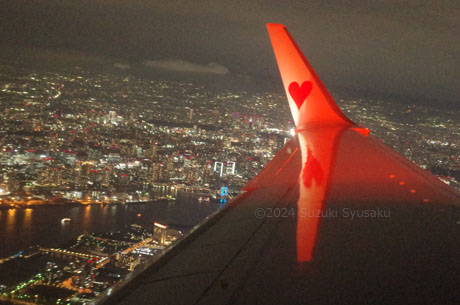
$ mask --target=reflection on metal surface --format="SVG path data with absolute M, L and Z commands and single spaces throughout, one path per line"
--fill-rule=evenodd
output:
M 362 213 L 370 207 L 377 208 L 390 208 L 418 204 L 459 204 L 458 196 L 429 173 L 418 168 L 407 160 L 400 158 L 394 151 L 375 140 L 359 133 L 355 133 L 354 128 L 342 127 L 317 127 L 309 129 L 305 129 L 298 133 L 298 144 L 302 154 L 302 168 L 299 178 L 299 198 L 297 202 L 297 259 L 299 263 L 311 261 L 314 257 L 315 244 L 320 233 L 320 225 L 325 209 L 331 208 L 335 211 L 339 211 L 345 207 L 357 213 Z M 333 217 L 342 217 L 339 213 Z
M 313 252 L 317 237 L 317 233 L 327 197 L 330 182 L 330 178 L 336 156 L 337 144 L 345 127 L 335 127 L 306 129 L 298 134 L 300 147 L 302 154 L 302 168 L 299 183 L 299 198 L 297 204 L 297 260 L 299 263 L 311 261 L 313 257 Z

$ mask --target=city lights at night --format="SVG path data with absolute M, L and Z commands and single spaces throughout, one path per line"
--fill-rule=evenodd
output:
M 460 87 L 458 83 L 460 45 L 458 40 L 460 7 L 449 1 L 363 1 L 349 2 L 277 1 L 252 2 L 238 1 L 95 1 L 19 0 L 0 5 L 0 160 L 0 305 L 289 304 L 458 304 L 460 209 Z

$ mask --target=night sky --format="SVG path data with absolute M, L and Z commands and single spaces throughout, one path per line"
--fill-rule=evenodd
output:
M 282 92 L 280 80 L 264 23 L 276 22 L 285 24 L 326 85 L 333 90 L 339 88 L 389 94 L 409 99 L 431 100 L 435 103 L 446 102 L 460 106 L 460 5 L 458 1 L 372 1 L 368 0 L 350 1 L 337 0 L 321 1 L 284 1 L 278 0 L 232 1 L 210 0 L 201 1 L 95 0 L 56 1 L 52 0 L 1 1 L 0 12 L 1 57 L 15 56 L 19 59 L 42 61 L 44 57 L 73 64 L 75 59 L 97 62 L 119 70 L 130 71 L 137 69 L 166 71 L 170 74 L 207 75 L 215 79 L 241 78 L 254 85 L 266 84 L 276 92 Z

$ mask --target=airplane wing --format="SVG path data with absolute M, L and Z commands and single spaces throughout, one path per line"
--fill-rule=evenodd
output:
M 194 230 L 152 264 L 137 272 L 119 287 L 109 292 L 100 299 L 109 304 L 390 304 L 460 304 L 460 194 L 374 138 L 367 129 L 355 124 L 342 113 L 284 26 L 279 24 L 267 24 L 268 30 L 291 110 L 297 127 L 296 134 L 274 158 L 263 171 L 245 186 L 244 192 Z

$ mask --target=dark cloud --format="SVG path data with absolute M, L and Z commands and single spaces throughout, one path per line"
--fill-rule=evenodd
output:
M 90 0 L 73 1 L 39 0 L 33 1 L 17 0 L 3 3 L 0 8 L 0 33 L 3 44 L 58 50 L 70 50 L 98 56 L 108 56 L 120 58 L 120 62 L 140 63 L 146 58 L 178 58 L 194 63 L 217 62 L 235 73 L 250 75 L 255 82 L 264 82 L 280 91 L 279 76 L 265 28 L 266 22 L 277 22 L 285 24 L 328 87 L 333 89 L 341 87 L 395 94 L 421 99 L 460 100 L 460 41 L 457 37 L 460 32 L 460 6 L 457 1 L 442 0 L 438 1 L 358 0 L 353 1 L 341 0 L 308 1 L 276 0 L 233 1 L 213 0 L 194 1 L 112 0 Z
M 162 59 L 158 60 L 144 60 L 143 65 L 150 68 L 159 69 L 177 72 L 200 73 L 218 74 L 223 75 L 231 73 L 225 66 L 215 63 L 209 63 L 205 65 L 202 65 L 183 60 L 177 59 Z

